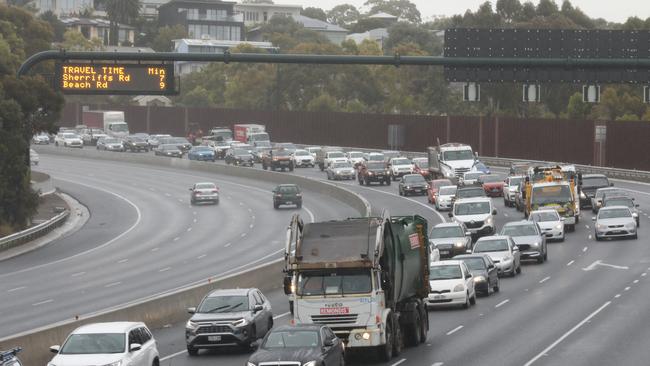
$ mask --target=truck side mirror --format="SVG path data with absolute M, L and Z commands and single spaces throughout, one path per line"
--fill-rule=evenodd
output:
M 292 282 L 292 276 L 288 275 L 286 275 L 283 280 L 283 287 L 285 295 L 288 295 L 292 294 L 291 288 Z
M 493 208 L 492 215 L 497 215 L 497 211 L 498 210 L 494 209 Z
M 453 216 L 452 212 L 449 212 L 448 215 L 448 217 L 453 218 Z

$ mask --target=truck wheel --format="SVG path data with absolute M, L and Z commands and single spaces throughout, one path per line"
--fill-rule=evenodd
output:
M 324 171 L 324 164 L 320 163 L 319 165 L 320 171 Z
M 420 329 L 420 342 L 425 344 L 426 340 L 429 326 L 428 313 L 426 309 L 426 305 L 422 303 L 422 309 L 421 307 L 420 311 L 422 318 L 419 329 Z
M 386 181 L 386 185 L 389 186 L 391 185 L 391 182 L 388 178 Z
M 414 313 L 413 322 L 406 327 L 406 342 L 407 346 L 414 347 L 418 345 L 421 341 L 421 330 L 423 322 L 422 321 L 420 311 L 416 306 Z
M 393 351 L 393 355 L 398 357 L 401 353 L 403 348 L 404 342 L 403 335 L 401 327 L 399 323 L 400 322 L 395 319 L 394 320 L 394 334 Z
M 382 346 L 380 346 L 380 356 L 381 360 L 385 362 L 389 362 L 393 357 L 393 345 L 394 335 L 392 323 L 392 317 L 391 315 L 387 318 L 386 329 L 386 343 Z

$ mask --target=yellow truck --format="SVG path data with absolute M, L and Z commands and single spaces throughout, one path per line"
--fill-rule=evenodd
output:
M 563 220 L 564 224 L 568 231 L 575 231 L 575 226 L 579 221 L 579 211 L 576 210 L 576 206 L 578 197 L 576 194 L 576 182 L 574 178 L 567 179 L 567 176 L 561 166 L 536 166 L 529 169 L 525 182 L 523 191 L 524 205 L 524 215 L 527 219 L 532 211 L 547 209 L 554 209 L 559 213 Z

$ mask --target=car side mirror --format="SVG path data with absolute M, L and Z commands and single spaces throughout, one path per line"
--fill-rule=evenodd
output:
M 60 345 L 54 345 L 49 348 L 50 352 L 57 354 L 59 353 L 60 349 Z
M 196 307 L 189 307 L 188 309 L 187 307 L 187 312 L 190 314 L 195 314 L 196 312 Z
M 138 343 L 134 343 L 129 346 L 129 348 L 130 352 L 134 352 L 138 351 L 142 349 L 142 345 Z
M 567 219 L 565 217 L 561 217 L 560 220 L 561 221 L 563 222 Z
M 614 183 L 610 183 L 610 187 L 613 187 L 614 185 Z
M 325 339 L 323 343 L 324 345 L 324 347 L 330 347 L 334 346 L 334 343 L 332 339 Z
M 467 278 L 471 278 L 474 276 L 470 273 L 465 277 Z
M 454 213 L 450 212 L 448 213 L 448 217 L 453 218 L 453 214 Z
M 498 210 L 494 209 L 493 208 L 492 215 L 497 215 L 497 211 Z
M 596 217 L 592 217 L 592 221 L 596 221 L 597 218 Z
M 263 305 L 260 305 L 258 304 L 253 307 L 253 311 L 256 312 L 262 311 L 264 309 Z
M 492 264 L 489 264 L 487 268 L 489 269 L 493 269 L 496 267 Z
M 513 246 L 513 251 L 519 251 L 519 247 L 516 245 Z

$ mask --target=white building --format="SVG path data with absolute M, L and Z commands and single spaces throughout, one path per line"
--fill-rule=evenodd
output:
M 372 41 L 377 42 L 382 50 L 383 48 L 384 42 L 388 39 L 389 35 L 387 29 L 388 28 L 376 28 L 378 29 L 373 29 L 363 33 L 356 33 L 350 34 L 346 36 L 346 40 L 353 40 L 357 44 L 361 44 L 363 41 L 368 40 Z
M 178 39 L 174 41 L 174 52 L 181 53 L 224 53 L 225 50 L 231 49 L 243 44 L 247 44 L 253 47 L 265 50 L 269 52 L 274 52 L 278 49 L 269 42 L 230 41 L 225 40 L 203 39 Z M 175 64 L 175 74 L 182 75 L 199 71 L 208 63 L 203 62 L 185 61 L 177 61 Z
M 94 4 L 93 0 L 34 0 L 31 2 L 37 10 L 39 14 L 49 11 L 53 12 L 57 17 L 78 14 L 86 9 L 94 9 Z
M 302 5 L 268 4 L 246 3 L 244 4 L 237 4 L 233 7 L 236 13 L 242 14 L 245 26 L 250 26 L 258 24 L 266 23 L 275 15 L 281 16 L 294 17 L 299 16 L 302 9 Z

